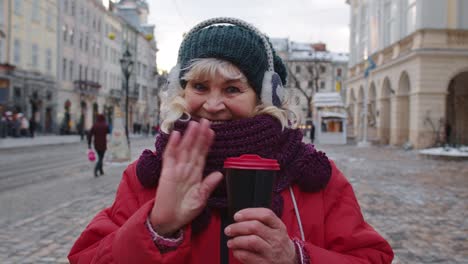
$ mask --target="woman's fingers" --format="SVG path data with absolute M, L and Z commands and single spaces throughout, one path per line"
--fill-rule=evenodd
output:
M 234 215 L 234 221 L 239 222 L 253 220 L 257 220 L 264 224 L 265 225 L 273 229 L 279 229 L 284 228 L 284 225 L 281 220 L 277 217 L 273 211 L 267 208 L 249 208 L 241 210 Z
M 268 233 L 271 233 L 271 229 L 259 221 L 255 220 L 248 220 L 250 221 L 245 221 L 232 224 L 227 227 L 226 227 L 224 231 L 227 236 L 232 237 L 248 235 L 252 234 L 257 235 L 261 237 L 265 237 Z
M 261 255 L 268 253 L 268 249 L 270 249 L 270 245 L 264 240 L 258 236 L 254 235 L 247 235 L 245 236 L 238 236 L 228 240 L 227 245 L 230 249 L 235 250 L 247 250 L 251 252 L 254 252 Z
M 166 148 L 163 155 L 164 161 L 164 163 L 168 166 L 172 167 L 175 165 L 176 157 L 177 157 L 178 145 L 181 139 L 181 133 L 177 131 L 173 131 L 170 135 Z
M 200 196 L 204 198 L 205 200 L 206 201 L 212 192 L 223 178 L 223 176 L 220 172 L 216 171 L 210 174 L 206 177 L 205 177 L 201 183 L 199 191 Z
M 178 147 L 178 161 L 182 163 L 189 163 L 191 157 L 190 153 L 191 151 L 191 147 L 193 147 L 193 144 L 197 136 L 199 128 L 199 124 L 197 122 L 191 121 L 190 121 L 187 128 L 185 133 L 182 138 Z

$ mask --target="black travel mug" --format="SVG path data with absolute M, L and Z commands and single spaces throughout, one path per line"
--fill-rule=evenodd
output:
M 236 212 L 242 209 L 260 207 L 271 208 L 273 190 L 276 179 L 276 173 L 280 168 L 277 160 L 271 159 L 266 159 L 254 154 L 246 154 L 239 157 L 232 157 L 225 160 L 224 167 L 226 170 L 226 181 L 228 205 L 228 213 L 229 219 L 233 224 L 233 217 Z

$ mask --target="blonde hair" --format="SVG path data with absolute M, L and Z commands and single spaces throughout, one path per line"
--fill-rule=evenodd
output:
M 192 60 L 189 66 L 183 69 L 186 72 L 181 79 L 186 82 L 194 80 L 201 80 L 212 79 L 220 76 L 226 79 L 233 80 L 239 80 L 248 84 L 248 81 L 244 74 L 234 65 L 227 61 L 214 58 L 204 58 L 202 59 L 196 59 Z M 161 126 L 161 130 L 166 133 L 170 133 L 173 127 L 174 122 L 178 120 L 189 120 L 191 116 L 187 109 L 187 105 L 184 98 L 184 90 L 180 85 L 178 79 L 179 71 L 175 70 L 172 74 L 172 80 L 169 81 L 169 86 L 166 90 L 176 89 L 177 93 L 172 93 L 172 97 L 169 93 L 162 94 L 163 102 L 168 102 L 162 104 L 163 114 L 163 121 Z M 268 106 L 260 102 L 255 109 L 255 115 L 266 114 L 270 115 L 279 120 L 283 127 L 289 127 L 296 128 L 300 122 L 298 114 L 288 108 L 288 97 L 281 107 L 272 106 Z

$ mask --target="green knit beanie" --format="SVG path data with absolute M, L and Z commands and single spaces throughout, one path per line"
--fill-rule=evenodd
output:
M 228 61 L 237 66 L 246 77 L 258 96 L 261 94 L 262 84 L 265 72 L 268 70 L 268 66 L 266 50 L 261 38 L 255 33 L 245 28 L 235 25 L 214 25 L 195 32 L 186 37 L 180 46 L 178 62 L 181 69 L 179 79 L 184 75 L 188 67 L 193 59 L 208 58 L 215 58 Z M 287 71 L 280 57 L 276 55 L 272 47 L 274 58 L 274 69 L 281 79 L 282 83 L 286 84 Z M 186 84 L 181 81 L 182 87 Z

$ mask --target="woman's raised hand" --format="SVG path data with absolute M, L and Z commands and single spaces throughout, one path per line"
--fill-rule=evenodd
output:
M 210 129 L 210 124 L 208 120 L 203 119 L 198 123 L 191 120 L 183 137 L 178 131 L 173 131 L 171 134 L 163 156 L 162 169 L 155 200 L 154 206 L 150 215 L 150 221 L 154 229 L 159 235 L 166 236 L 170 235 L 174 233 L 190 222 L 203 210 L 210 195 L 222 178 L 221 172 L 214 172 L 204 178 L 202 174 L 204 169 L 207 154 L 214 138 L 214 131 Z

